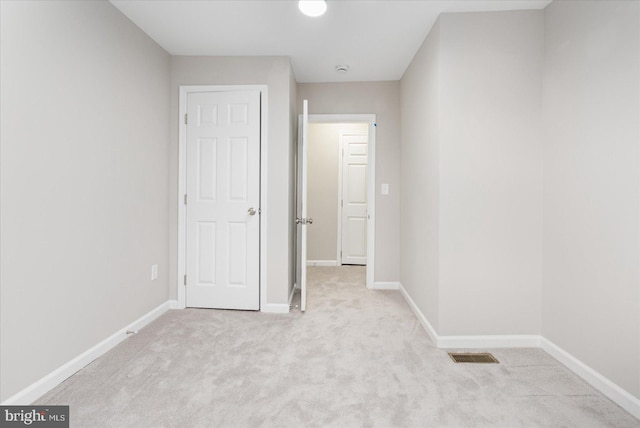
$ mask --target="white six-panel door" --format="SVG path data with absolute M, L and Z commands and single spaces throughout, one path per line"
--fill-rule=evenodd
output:
M 259 246 L 260 160 L 260 92 L 203 92 L 187 94 L 187 137 L 186 274 L 186 307 L 256 310 L 259 310 Z
M 367 265 L 367 186 L 368 138 L 367 134 L 342 134 L 341 138 L 342 154 L 342 185 L 341 252 L 341 264 Z

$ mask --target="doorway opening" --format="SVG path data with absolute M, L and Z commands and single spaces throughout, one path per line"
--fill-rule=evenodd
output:
M 306 185 L 307 205 L 307 215 L 314 220 L 308 230 L 306 267 L 354 266 L 358 269 L 366 269 L 366 288 L 374 288 L 375 241 L 375 114 L 354 114 L 334 115 L 315 114 L 308 115 L 307 138 L 307 181 Z M 302 186 L 302 181 L 298 179 L 298 186 Z
M 309 216 L 313 218 L 314 224 L 308 230 L 307 257 L 307 266 L 318 266 L 367 265 L 367 177 L 368 123 L 308 123 L 308 153 L 307 203 Z

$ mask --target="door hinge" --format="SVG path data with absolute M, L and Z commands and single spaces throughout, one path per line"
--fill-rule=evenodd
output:
M 184 284 L 186 287 L 187 283 L 187 276 L 185 273 L 184 278 Z
M 187 194 L 184 194 L 184 205 L 187 205 Z
M 186 113 L 184 116 L 184 124 L 187 125 L 188 123 L 188 116 Z

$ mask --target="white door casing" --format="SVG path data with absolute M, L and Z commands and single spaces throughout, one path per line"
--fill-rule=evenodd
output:
M 257 310 L 260 306 L 260 91 L 255 91 L 197 92 L 187 94 L 186 155 L 186 193 L 187 197 L 186 216 L 186 307 Z
M 341 243 L 340 264 L 361 265 L 367 265 L 367 212 L 368 138 L 367 134 L 358 134 L 341 132 L 340 136 L 341 158 L 341 198 L 340 209 L 341 213 L 340 224 L 341 235 L 339 238 Z

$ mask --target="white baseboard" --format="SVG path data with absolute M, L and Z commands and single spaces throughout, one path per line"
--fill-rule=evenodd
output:
M 339 266 L 338 262 L 335 260 L 307 260 L 307 266 L 328 267 L 334 267 Z
M 532 347 L 541 348 L 595 388 L 635 417 L 640 419 L 640 400 L 598 372 L 547 339 L 539 335 L 495 335 L 473 336 L 439 336 L 435 330 L 402 285 L 401 283 L 399 287 L 402 294 L 412 310 L 425 329 L 432 342 L 439 348 L 491 348 L 514 347 Z
M 291 289 L 288 302 L 290 302 L 289 303 L 290 308 L 294 297 L 294 295 L 296 290 L 297 284 L 294 284 L 293 288 Z
M 177 307 L 177 301 L 171 301 L 167 301 L 131 323 L 104 340 L 74 358 L 48 374 L 39 380 L 9 398 L 0 404 L 5 405 L 29 405 L 35 402 L 39 398 L 72 375 L 125 340 L 129 336 L 125 333 L 129 330 L 137 330 L 141 329 L 170 309 L 174 302 Z
M 290 308 L 288 304 L 280 304 L 268 303 L 262 307 L 261 308 L 261 312 L 270 313 L 275 313 L 282 314 L 289 313 Z
M 427 333 L 433 344 L 438 348 L 438 335 L 435 330 L 427 319 L 415 303 L 404 287 L 399 282 L 399 288 L 401 293 L 416 316 L 420 322 Z
M 181 309 L 177 300 L 169 300 L 169 309 Z
M 400 289 L 400 283 L 398 282 L 374 282 L 374 286 L 370 289 L 381 290 L 396 290 Z
M 631 414 L 640 420 L 640 400 L 607 378 L 572 355 L 544 337 L 541 337 L 541 348 L 591 385 Z

